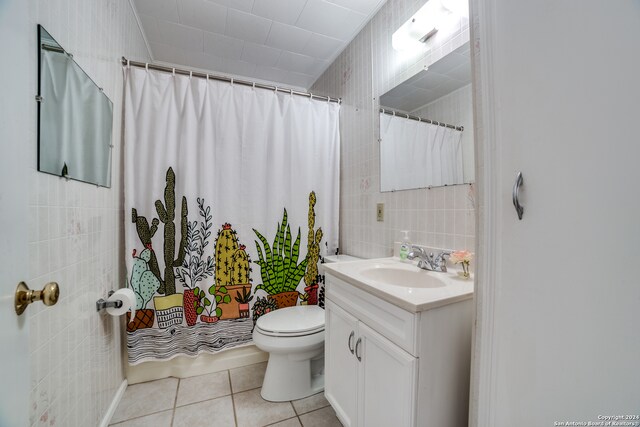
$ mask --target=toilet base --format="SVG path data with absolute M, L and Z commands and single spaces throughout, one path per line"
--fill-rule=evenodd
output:
M 324 352 L 312 359 L 295 360 L 292 355 L 284 354 L 271 353 L 269 359 L 261 392 L 262 398 L 268 401 L 277 402 L 295 400 L 304 398 L 320 392 L 324 390 Z

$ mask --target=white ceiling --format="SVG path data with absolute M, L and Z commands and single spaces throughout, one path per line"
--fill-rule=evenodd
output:
M 308 89 L 387 0 L 133 0 L 154 61 L 176 64 Z
M 458 89 L 471 83 L 471 73 L 470 46 L 468 42 L 429 66 L 427 70 L 422 70 L 414 76 L 393 88 L 381 96 L 380 101 L 381 106 L 410 113 Z

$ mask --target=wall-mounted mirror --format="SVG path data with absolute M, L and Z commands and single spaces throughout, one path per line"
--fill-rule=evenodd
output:
M 380 179 L 382 192 L 450 185 L 473 183 L 475 174 L 474 166 L 473 124 L 470 52 L 469 43 L 467 43 L 387 92 L 380 97 Z
M 111 158 L 113 115 L 113 104 L 103 92 L 75 62 L 72 55 L 66 51 L 42 26 L 38 26 L 38 56 L 39 60 L 38 109 L 38 171 L 107 187 L 111 185 Z

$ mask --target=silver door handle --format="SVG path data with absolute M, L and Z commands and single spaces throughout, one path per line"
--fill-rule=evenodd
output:
M 361 337 L 356 341 L 355 350 L 355 355 L 359 362 L 360 360 L 361 362 L 361 357 L 359 353 L 359 347 L 362 341 Z
M 519 194 L 520 188 L 523 183 L 523 179 L 522 172 L 518 172 L 515 183 L 513 189 L 513 193 L 512 195 L 514 207 L 515 207 L 519 220 L 522 220 L 524 208 L 519 202 Z
M 352 340 L 354 337 L 355 333 L 356 332 L 352 331 L 349 336 L 348 341 L 348 347 L 352 355 L 353 353 L 354 355 L 354 349 L 352 345 Z

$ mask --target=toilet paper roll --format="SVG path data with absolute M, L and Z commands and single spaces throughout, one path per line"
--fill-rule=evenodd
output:
M 119 316 L 124 314 L 129 311 L 131 312 L 130 322 L 134 320 L 135 316 L 136 306 L 136 298 L 134 292 L 130 289 L 124 288 L 116 291 L 109 297 L 107 299 L 108 302 L 117 301 L 122 301 L 122 306 L 119 308 L 114 307 L 110 307 L 106 308 L 107 314 L 114 316 Z

